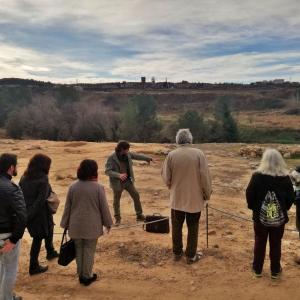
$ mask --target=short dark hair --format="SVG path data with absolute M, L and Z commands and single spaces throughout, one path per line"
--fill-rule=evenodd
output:
M 46 155 L 42 154 L 35 154 L 30 160 L 27 168 L 25 172 L 24 173 L 25 176 L 29 178 L 38 178 L 44 175 L 48 175 L 49 173 L 50 168 L 51 164 L 51 158 Z
M 126 150 L 130 148 L 130 144 L 126 141 L 122 140 L 123 141 L 119 141 L 116 148 L 115 149 L 116 152 L 118 153 L 122 151 L 122 150 Z
M 17 163 L 17 155 L 8 153 L 3 153 L 0 157 L 0 173 L 3 174 L 7 173 L 7 172 L 11 166 L 12 166 L 16 167 Z
M 80 180 L 84 181 L 89 180 L 93 178 L 97 178 L 98 176 L 98 165 L 96 161 L 94 160 L 88 159 L 86 159 L 81 162 L 79 167 L 77 171 L 77 178 Z

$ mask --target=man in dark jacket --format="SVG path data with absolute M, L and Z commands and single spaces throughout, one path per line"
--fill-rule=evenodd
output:
M 27 216 L 25 203 L 22 192 L 18 186 L 11 181 L 12 177 L 17 175 L 17 157 L 12 154 L 2 154 L 0 157 L 0 300 L 20 300 L 22 298 L 13 294 L 13 290 L 16 279 L 20 246 L 19 240 L 22 238 L 25 229 Z
M 137 221 L 144 221 L 145 217 L 144 217 L 140 200 L 139 194 L 134 185 L 134 181 L 133 164 L 132 160 L 136 160 L 145 161 L 149 163 L 154 160 L 147 156 L 130 152 L 129 153 L 130 144 L 125 141 L 120 141 L 117 146 L 114 153 L 107 159 L 106 166 L 105 174 L 110 177 L 110 185 L 113 191 L 114 195 L 114 200 L 113 205 L 114 209 L 115 223 L 117 226 L 120 225 L 121 220 L 120 207 L 120 201 L 123 190 L 127 190 L 134 202 L 135 212 L 136 210 Z

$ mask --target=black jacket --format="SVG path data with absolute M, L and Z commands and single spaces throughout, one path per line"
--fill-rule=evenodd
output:
M 286 224 L 289 220 L 287 212 L 293 204 L 295 196 L 291 180 L 289 176 L 274 176 L 266 175 L 259 173 L 254 173 L 246 190 L 246 195 L 248 206 L 253 212 L 253 219 L 255 222 L 259 222 L 259 216 L 262 204 L 268 191 L 274 191 L 278 200 L 284 215 Z
M 47 237 L 50 233 L 50 229 L 53 228 L 53 217 L 48 207 L 47 200 L 49 196 L 51 191 L 51 187 L 49 183 L 48 178 L 45 174 L 41 174 L 38 178 L 28 178 L 25 176 L 22 177 L 20 181 L 20 186 L 22 189 L 24 196 L 28 213 L 28 218 L 27 227 L 29 232 L 32 237 L 43 238 Z
M 12 243 L 17 243 L 19 239 L 23 236 L 26 225 L 27 215 L 26 208 L 23 195 L 21 189 L 15 184 L 11 180 L 11 176 L 5 174 L 1 174 L 0 177 L 0 233 L 12 233 L 12 236 L 9 238 Z

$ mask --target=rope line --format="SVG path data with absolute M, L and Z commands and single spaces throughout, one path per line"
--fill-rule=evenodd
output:
M 233 214 L 223 210 L 218 209 L 209 205 L 208 207 L 213 210 L 217 211 L 232 218 L 240 219 L 246 221 L 253 223 L 253 220 L 248 218 L 242 217 L 243 216 Z M 295 232 L 299 233 L 297 229 L 285 228 L 286 231 Z
M 251 219 L 247 218 L 237 215 L 235 215 L 226 211 L 221 210 L 213 207 L 209 205 L 208 206 L 209 208 L 213 210 L 217 211 L 225 215 L 230 216 L 230 217 L 239 219 L 250 222 L 254 222 Z
M 111 229 L 112 231 L 116 231 L 120 230 L 133 228 L 143 226 L 150 224 L 152 224 L 164 221 L 169 219 L 169 217 L 166 217 L 158 220 L 141 223 L 130 225 L 116 227 L 112 227 Z M 253 220 L 251 219 L 230 213 L 221 209 L 216 208 L 210 205 L 208 205 L 209 208 L 222 214 L 230 217 L 234 219 L 238 219 L 249 222 L 253 223 Z M 299 233 L 297 229 L 285 228 L 286 231 L 295 232 Z M 52 234 L 57 235 L 61 235 L 64 233 L 62 232 L 55 232 Z M 27 229 L 26 232 L 28 232 Z
M 118 227 L 114 227 L 110 230 L 119 230 L 131 228 L 135 227 L 144 226 L 150 224 L 156 223 L 170 219 L 168 218 L 170 217 L 165 217 L 165 218 L 153 221 L 146 222 L 138 224 L 124 226 Z
M 118 230 L 127 229 L 136 227 L 143 226 L 150 224 L 156 223 L 170 219 L 168 218 L 170 217 L 166 217 L 158 220 L 146 222 L 130 225 L 114 227 L 113 227 L 110 229 L 114 231 Z M 57 235 L 63 235 L 63 232 L 55 232 L 52 234 Z M 29 233 L 27 229 L 26 231 L 28 233 Z

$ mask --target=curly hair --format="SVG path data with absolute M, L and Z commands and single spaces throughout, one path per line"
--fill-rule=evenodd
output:
M 130 144 L 126 141 L 122 140 L 123 141 L 119 141 L 116 148 L 115 149 L 116 153 L 118 153 L 122 151 L 122 150 L 126 150 L 130 148 Z
M 192 144 L 193 142 L 193 137 L 189 129 L 179 129 L 176 135 L 176 143 L 180 145 L 181 144 Z

